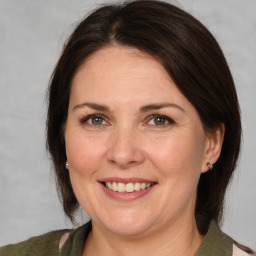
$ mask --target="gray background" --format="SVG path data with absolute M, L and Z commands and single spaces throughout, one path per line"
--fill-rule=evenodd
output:
M 0 0 L 0 245 L 17 242 L 48 231 L 72 226 L 64 216 L 56 195 L 54 178 L 45 148 L 45 128 L 44 123 L 46 115 L 45 93 L 49 78 L 66 38 L 77 22 L 87 12 L 104 1 L 74 0 Z M 228 194 L 223 229 L 235 239 L 256 249 L 256 169 L 255 158 L 256 138 L 255 134 L 256 128 L 256 0 L 185 0 L 176 2 L 203 22 L 212 32 L 216 37 L 224 51 L 233 74 L 236 83 L 241 106 L 244 131 L 242 154 L 239 166 L 234 180 Z

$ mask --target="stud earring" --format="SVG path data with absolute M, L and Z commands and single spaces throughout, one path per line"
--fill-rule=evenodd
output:
M 69 165 L 70 164 L 66 163 L 66 169 L 68 169 Z
M 213 170 L 213 164 L 211 162 L 207 162 L 207 166 L 208 166 L 210 170 Z

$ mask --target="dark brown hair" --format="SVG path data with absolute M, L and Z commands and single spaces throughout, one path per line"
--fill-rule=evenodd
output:
M 48 94 L 49 100 L 47 126 L 47 146 L 53 161 L 60 196 L 66 215 L 72 220 L 78 204 L 71 185 L 68 172 L 65 168 L 66 157 L 64 135 L 64 128 L 67 116 L 72 80 L 77 69 L 86 59 L 91 54 L 103 47 L 116 44 L 126 46 L 134 47 L 155 57 L 160 61 L 185 97 L 192 103 L 198 112 L 205 130 L 212 131 L 222 123 L 225 125 L 225 135 L 221 154 L 212 171 L 202 174 L 199 181 L 195 214 L 198 228 L 201 233 L 206 233 L 211 220 L 221 221 L 225 191 L 235 168 L 240 149 L 241 131 L 240 111 L 233 79 L 224 56 L 217 42 L 210 32 L 196 19 L 184 11 L 170 4 L 159 1 L 131 1 L 120 4 L 113 4 L 102 6 L 93 12 L 79 24 L 67 41 L 51 78 Z

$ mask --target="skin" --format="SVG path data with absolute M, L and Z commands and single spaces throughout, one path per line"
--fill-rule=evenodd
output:
M 93 228 L 86 242 L 83 255 L 194 255 L 202 242 L 203 237 L 197 230 L 194 214 L 197 186 L 201 173 L 208 171 L 207 161 L 214 163 L 219 158 L 223 137 L 223 127 L 209 134 L 205 132 L 197 112 L 191 103 L 184 97 L 163 67 L 158 61 L 149 55 L 133 48 L 117 46 L 113 46 L 100 49 L 89 57 L 78 70 L 73 78 L 68 115 L 65 131 L 66 153 L 71 182 L 76 196 L 79 202 L 92 221 Z M 114 199 L 106 194 L 100 181 L 110 177 L 127 178 L 138 178 L 150 180 L 155 184 L 147 194 L 134 200 L 124 201 Z M 98 120 L 87 116 L 98 114 Z M 151 115 L 161 115 L 159 120 Z M 157 104 L 159 109 L 154 106 L 151 104 Z M 108 109 L 99 108 L 99 105 Z

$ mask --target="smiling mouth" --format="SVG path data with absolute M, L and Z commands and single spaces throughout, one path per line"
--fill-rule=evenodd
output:
M 109 189 L 116 192 L 123 193 L 125 192 L 130 193 L 142 190 L 145 190 L 151 187 L 157 183 L 134 182 L 136 183 L 131 182 L 127 183 L 117 182 L 102 182 L 103 185 Z

